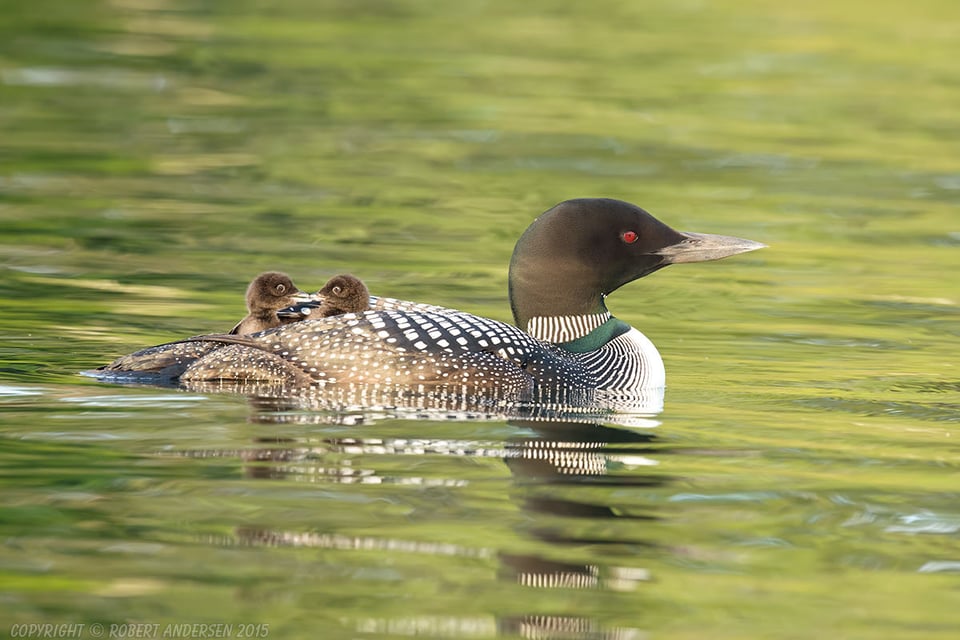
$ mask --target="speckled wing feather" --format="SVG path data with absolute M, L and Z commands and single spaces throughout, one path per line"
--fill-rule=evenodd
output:
M 409 311 L 439 313 L 460 313 L 456 310 L 446 307 L 386 297 L 370 295 L 369 309 L 376 311 Z M 285 323 L 297 322 L 305 319 L 316 318 L 315 310 L 323 305 L 323 301 L 318 299 L 314 302 L 288 307 L 277 312 L 278 317 Z
M 224 349 L 211 352 L 188 367 L 182 379 L 191 381 L 225 379 L 241 376 L 247 379 L 289 377 L 292 366 L 318 384 L 347 383 L 397 385 L 463 385 L 486 391 L 527 393 L 539 385 L 574 384 L 579 380 L 586 384 L 581 365 L 574 360 L 564 357 L 554 348 L 533 338 L 511 325 L 461 312 L 443 311 L 375 311 L 304 321 L 248 337 L 263 351 L 275 357 L 264 361 L 264 369 L 236 364 L 250 348 Z
M 123 378 L 146 377 L 171 380 L 179 378 L 190 365 L 205 356 L 228 345 L 244 344 L 258 346 L 245 337 L 222 334 L 210 334 L 197 336 L 147 348 L 118 358 L 111 363 L 88 373 L 101 378 Z

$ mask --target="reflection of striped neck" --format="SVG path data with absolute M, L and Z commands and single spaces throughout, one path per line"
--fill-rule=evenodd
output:
M 604 311 L 596 314 L 567 316 L 540 316 L 531 318 L 528 322 L 526 332 L 537 339 L 553 343 L 564 343 L 584 337 L 602 325 L 610 319 L 611 315 L 609 311 Z

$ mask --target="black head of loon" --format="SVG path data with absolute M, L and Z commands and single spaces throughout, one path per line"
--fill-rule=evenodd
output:
M 531 319 L 570 316 L 583 316 L 605 313 L 604 297 L 621 286 L 671 264 L 714 260 L 765 247 L 761 243 L 734 237 L 679 232 L 666 225 L 641 208 L 623 201 L 601 198 L 586 198 L 565 201 L 546 211 L 533 222 L 518 240 L 511 260 L 509 274 L 509 295 L 514 318 L 518 327 L 529 331 Z
M 348 313 L 356 313 L 370 309 L 370 295 L 366 286 L 360 279 L 348 274 L 342 274 L 333 277 L 317 292 L 316 296 L 322 298 L 323 302 L 320 307 L 320 317 L 328 317 Z
M 259 275 L 251 282 L 246 291 L 246 303 L 249 314 L 243 319 L 231 330 L 229 334 L 244 335 L 279 326 L 284 323 L 277 315 L 277 311 L 290 306 L 302 299 L 309 299 L 309 296 L 298 289 L 287 274 L 280 272 L 264 272 Z

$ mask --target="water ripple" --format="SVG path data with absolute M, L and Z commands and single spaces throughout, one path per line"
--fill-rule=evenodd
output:
M 141 396 L 119 395 L 106 395 L 62 398 L 60 401 L 85 407 L 110 408 L 156 408 L 175 409 L 190 408 L 195 406 L 199 403 L 207 400 L 206 396 L 177 394 L 179 395 L 161 395 Z

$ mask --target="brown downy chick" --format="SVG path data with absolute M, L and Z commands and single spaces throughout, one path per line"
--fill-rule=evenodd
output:
M 305 296 L 293 283 L 288 275 L 278 272 L 265 272 L 256 277 L 248 287 L 246 294 L 246 300 L 248 315 L 231 330 L 230 334 L 243 335 L 253 333 L 280 326 L 283 324 L 276 312 L 281 309 L 294 305 Z

